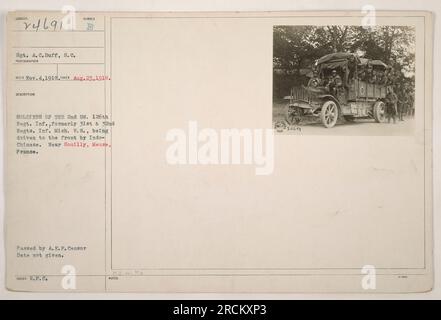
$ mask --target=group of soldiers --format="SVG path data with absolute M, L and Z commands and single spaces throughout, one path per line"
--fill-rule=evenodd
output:
M 377 84 L 387 86 L 387 92 L 385 100 L 386 109 L 385 111 L 388 122 L 392 120 L 395 124 L 397 119 L 404 122 L 404 115 L 414 116 L 414 96 L 412 88 L 408 84 L 402 85 L 397 84 L 398 75 L 390 66 L 383 70 L 375 70 L 371 64 L 356 68 L 349 63 L 344 71 L 344 81 L 335 69 L 332 70 L 328 79 L 322 79 L 319 75 L 317 70 L 313 70 L 313 75 L 308 83 L 308 87 L 324 87 L 329 92 L 335 96 L 337 96 L 340 90 L 348 90 L 351 80 L 356 79 L 372 84 Z
M 406 84 L 401 86 L 397 85 L 393 86 L 392 85 L 387 87 L 387 93 L 385 99 L 386 110 L 385 110 L 388 123 L 390 123 L 391 119 L 396 123 L 396 117 L 400 121 L 404 121 L 404 115 L 414 116 L 415 109 L 414 108 L 414 96 L 413 91 L 408 84 Z M 398 92 L 398 96 L 394 91 Z
M 330 77 L 327 79 L 322 80 L 319 76 L 317 70 L 313 70 L 313 75 L 309 81 L 308 83 L 308 87 L 325 87 L 327 90 L 335 95 L 338 89 L 343 87 L 343 82 L 340 76 L 334 68 L 331 73 Z
M 372 84 L 387 85 L 392 85 L 397 81 L 397 76 L 394 70 L 390 67 L 388 67 L 384 70 L 378 69 L 380 70 L 374 69 L 372 65 L 368 64 L 367 66 L 360 66 L 360 68 L 357 72 L 357 78 L 362 81 Z
M 323 87 L 334 96 L 337 96 L 340 91 L 346 90 L 350 87 L 348 82 L 343 80 L 334 68 L 331 72 L 330 76 L 326 79 L 321 79 L 318 74 L 316 70 L 313 71 L 313 76 L 308 83 L 308 87 Z
M 344 81 L 340 76 L 334 68 L 331 73 L 330 77 L 326 80 L 322 80 L 319 76 L 318 71 L 314 69 L 313 71 L 313 75 L 308 84 L 308 86 L 317 87 L 323 86 L 329 88 L 349 87 L 351 81 L 355 79 L 361 80 L 371 84 L 376 84 L 383 85 L 387 86 L 395 84 L 397 79 L 397 75 L 395 71 L 391 67 L 387 67 L 384 71 L 374 69 L 370 63 L 366 66 L 361 66 L 356 70 L 349 65 L 344 69 Z

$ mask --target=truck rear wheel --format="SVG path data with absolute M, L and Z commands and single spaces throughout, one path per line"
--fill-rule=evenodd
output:
M 339 110 L 337 104 L 333 101 L 331 100 L 327 100 L 323 105 L 321 109 L 321 112 L 320 117 L 323 124 L 326 128 L 330 128 L 334 127 L 337 122 L 339 115 Z
M 385 103 L 381 101 L 377 101 L 374 105 L 373 110 L 373 115 L 376 122 L 380 123 L 385 122 L 386 118 L 386 110 Z

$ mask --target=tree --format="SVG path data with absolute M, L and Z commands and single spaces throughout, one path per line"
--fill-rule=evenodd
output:
M 286 94 L 289 86 L 298 85 L 298 82 L 307 81 L 301 72 L 306 68 L 310 68 L 315 60 L 326 54 L 334 52 L 355 52 L 369 59 L 378 59 L 392 66 L 399 75 L 400 80 L 414 83 L 415 55 L 415 28 L 406 26 L 380 26 L 367 28 L 360 26 L 274 26 L 274 47 L 273 56 L 274 78 L 274 90 L 275 96 L 281 96 Z M 285 85 L 285 81 L 290 81 L 289 85 Z

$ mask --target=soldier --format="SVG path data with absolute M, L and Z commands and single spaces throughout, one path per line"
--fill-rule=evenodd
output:
M 369 77 L 368 81 L 370 84 L 375 84 L 377 81 L 377 72 L 376 70 L 372 70 L 372 72 L 370 78 Z
M 406 104 L 405 115 L 409 116 L 413 116 L 414 112 L 414 109 L 413 92 L 412 88 L 408 85 L 407 84 L 405 93 L 406 97 Z
M 366 72 L 365 70 L 365 66 L 363 65 L 361 65 L 358 70 L 357 75 L 358 80 L 364 81 Z
M 407 84 L 405 84 L 401 86 L 400 97 L 400 102 L 401 102 L 399 106 L 399 117 L 400 121 L 404 121 L 404 117 L 408 114 L 410 106 L 410 92 L 409 88 Z
M 405 120 L 403 118 L 407 115 L 408 115 L 410 104 L 410 99 L 409 94 L 407 88 L 405 91 L 404 89 L 402 101 L 401 120 L 401 121 Z
M 334 95 L 336 95 L 339 88 L 343 85 L 341 77 L 338 75 L 336 69 L 332 70 L 331 76 L 329 80 L 329 82 L 327 86 L 330 92 Z
M 413 90 L 411 89 L 409 89 L 409 116 L 412 116 L 412 118 L 415 114 L 415 94 Z
M 392 117 L 394 123 L 396 123 L 397 105 L 397 103 L 398 99 L 396 95 L 393 91 L 392 87 L 388 87 L 387 92 L 386 99 L 385 97 L 386 109 L 386 116 L 388 120 L 389 124 Z
M 308 87 L 317 87 L 321 85 L 321 80 L 318 75 L 318 73 L 315 69 L 313 72 L 313 76 L 311 78 L 308 83 Z
M 381 85 L 384 84 L 384 72 L 382 70 L 378 70 L 377 72 L 376 83 L 377 84 Z
M 386 85 L 387 79 L 387 71 L 386 69 L 382 71 L 382 75 L 381 82 L 380 84 L 382 85 Z
M 384 70 L 386 71 L 384 71 L 381 84 L 383 85 L 387 85 L 388 83 L 389 73 L 389 69 L 388 68 Z
M 372 78 L 373 74 L 373 68 L 371 64 L 368 64 L 363 81 L 368 82 L 370 82 Z
M 344 85 L 345 87 L 349 87 L 349 81 L 350 83 L 349 78 L 350 71 L 348 67 L 348 66 L 344 66 L 343 69 Z
M 403 116 L 404 111 L 405 107 L 405 98 L 403 89 L 400 87 L 398 87 L 397 90 L 398 94 L 399 92 L 399 97 L 397 101 L 397 112 L 398 120 L 400 121 L 404 121 Z
M 396 73 L 395 73 L 394 69 L 391 68 L 388 75 L 388 81 L 387 85 L 392 85 L 392 86 L 396 83 L 397 77 Z
M 348 64 L 345 71 L 345 86 L 348 87 L 350 86 L 352 80 L 358 76 L 354 73 L 356 73 L 357 65 L 355 57 L 352 54 L 348 59 Z

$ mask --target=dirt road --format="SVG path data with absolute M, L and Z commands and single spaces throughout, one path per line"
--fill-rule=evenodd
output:
M 286 106 L 283 104 L 275 103 L 273 109 L 273 124 L 277 123 L 281 124 L 282 128 L 278 130 L 278 134 L 297 134 L 320 135 L 349 135 L 372 136 L 401 136 L 412 135 L 414 131 L 414 118 L 409 116 L 405 117 L 403 121 L 398 121 L 394 124 L 391 119 L 391 123 L 378 123 L 371 119 L 365 119 L 355 120 L 350 122 L 346 121 L 339 121 L 334 128 L 326 128 L 321 124 L 320 119 L 309 121 L 305 121 L 297 125 L 289 125 L 285 122 Z

